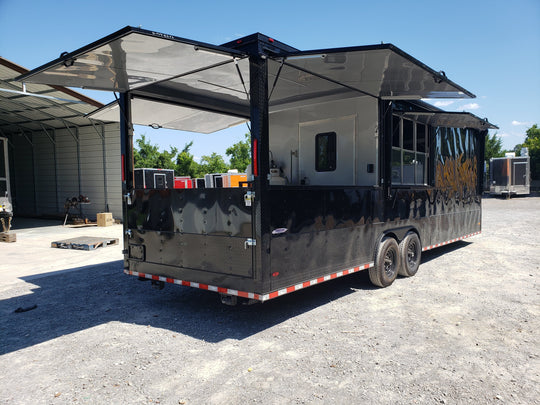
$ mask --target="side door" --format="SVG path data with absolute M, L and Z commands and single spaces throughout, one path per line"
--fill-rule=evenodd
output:
M 356 115 L 347 117 L 300 123 L 299 128 L 299 179 L 308 185 L 355 185 L 355 127 Z
M 528 183 L 527 163 L 525 162 L 518 162 L 514 161 L 512 170 L 513 176 L 513 184 L 516 186 L 526 186 Z

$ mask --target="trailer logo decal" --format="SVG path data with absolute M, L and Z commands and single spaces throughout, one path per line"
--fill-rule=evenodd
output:
M 131 275 L 157 281 L 159 281 L 191 287 L 226 294 L 233 295 L 249 299 L 258 300 L 262 302 L 311 286 L 318 284 L 363 270 L 373 267 L 375 263 L 371 262 L 366 264 L 320 277 L 294 285 L 266 294 L 259 294 L 231 289 L 193 282 L 155 275 L 136 272 L 124 269 L 125 274 Z

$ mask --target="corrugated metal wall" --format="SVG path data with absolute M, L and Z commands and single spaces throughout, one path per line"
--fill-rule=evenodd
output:
M 83 195 L 90 199 L 91 204 L 81 205 L 83 217 L 95 220 L 97 212 L 112 212 L 114 218 L 122 219 L 121 180 L 121 169 L 119 124 L 115 123 L 43 132 L 10 136 L 10 159 L 13 170 L 11 174 L 14 214 L 20 216 L 63 216 L 65 200 Z

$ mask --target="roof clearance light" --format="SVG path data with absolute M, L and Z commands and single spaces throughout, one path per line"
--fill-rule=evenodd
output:
M 268 38 L 268 41 L 272 43 L 274 42 L 274 39 L 270 38 Z
M 150 127 L 154 129 L 158 129 L 162 128 L 162 126 L 156 123 L 153 123 L 149 125 Z

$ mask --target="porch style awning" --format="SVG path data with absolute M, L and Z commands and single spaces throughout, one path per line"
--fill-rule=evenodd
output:
M 120 92 L 131 92 L 134 123 L 138 124 L 200 132 L 213 132 L 248 120 L 250 115 L 249 93 L 250 89 L 249 59 L 247 54 L 234 48 L 234 42 L 222 47 L 132 27 L 126 27 L 119 31 L 73 52 L 63 54 L 60 58 L 20 76 L 17 80 L 29 83 L 39 83 Z M 473 98 L 473 94 L 449 80 L 443 72 L 437 72 L 391 44 L 309 51 L 299 51 L 290 47 L 284 47 L 279 54 L 268 53 L 260 56 L 268 59 L 268 83 L 269 107 L 271 112 L 290 107 L 296 103 L 303 104 L 361 96 L 393 100 L 417 100 L 423 98 Z M 120 120 L 121 113 L 116 102 L 90 115 L 101 120 Z

